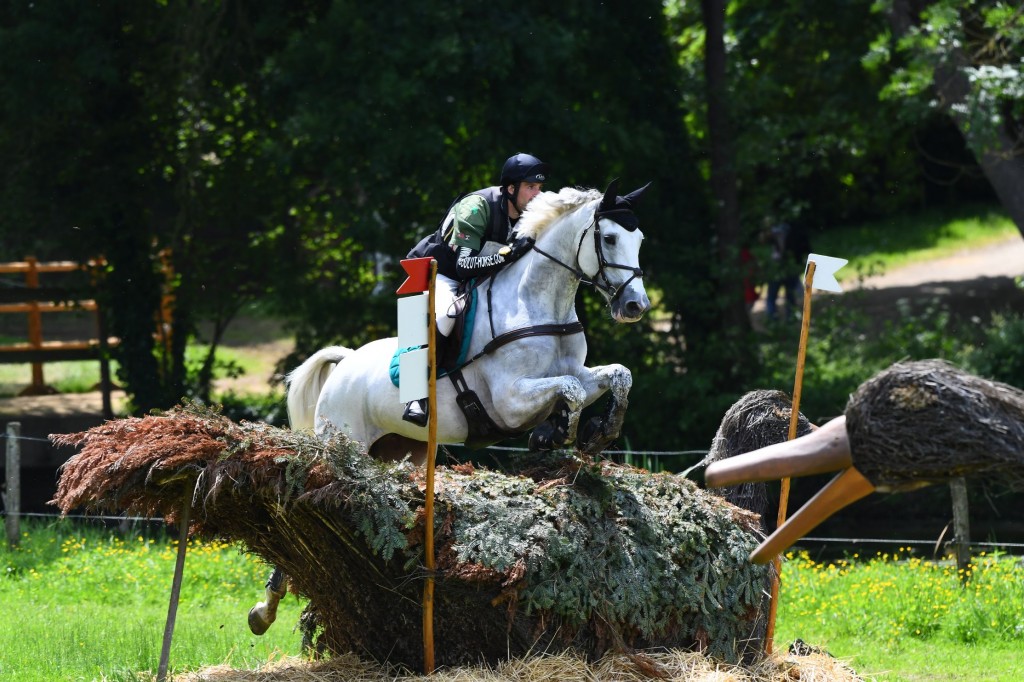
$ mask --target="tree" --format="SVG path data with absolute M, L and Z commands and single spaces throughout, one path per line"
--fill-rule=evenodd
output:
M 741 232 L 739 201 L 731 109 L 728 105 L 728 88 L 725 43 L 725 0 L 702 0 L 701 8 L 705 31 L 705 76 L 707 95 L 707 126 L 709 138 L 711 189 L 715 200 L 719 259 L 727 272 L 731 274 L 740 272 L 742 267 L 738 256 L 743 239 Z M 727 328 L 738 334 L 749 330 L 750 324 L 744 305 L 741 278 L 734 276 L 727 276 L 722 279 L 721 288 L 729 293 L 723 311 L 727 321 Z
M 885 95 L 904 104 L 912 117 L 930 110 L 942 112 L 954 121 L 1000 201 L 1024 237 L 1024 88 L 1024 70 L 1020 67 L 1024 48 L 1024 10 L 1021 6 L 996 0 L 938 0 L 930 1 L 893 0 L 878 3 L 888 16 L 891 32 L 882 34 L 875 44 L 871 63 L 896 62 Z
M 275 166 L 265 161 L 263 140 L 274 126 L 260 97 L 260 64 L 282 39 L 291 23 L 305 17 L 306 5 L 261 3 L 259 10 L 226 0 L 222 2 L 127 2 L 88 7 L 72 2 L 6 6 L 0 18 L 4 102 L 0 106 L 0 153 L 5 160 L 2 196 L 9 209 L 0 219 L 0 232 L 21 250 L 77 260 L 103 254 L 108 263 L 102 296 L 112 317 L 111 330 L 122 339 L 118 353 L 123 381 L 137 410 L 171 406 L 185 395 L 207 398 L 217 343 L 228 321 L 245 301 L 261 296 L 268 286 L 275 244 L 264 228 L 266 216 L 281 212 Z M 186 360 L 185 348 L 203 320 L 212 330 L 208 355 L 195 367 Z M 155 319 L 165 293 L 172 295 L 170 334 L 155 342 Z

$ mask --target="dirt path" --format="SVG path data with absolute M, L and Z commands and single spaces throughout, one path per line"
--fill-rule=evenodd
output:
M 844 294 L 821 294 L 821 298 L 828 303 L 843 303 L 861 306 L 873 315 L 890 316 L 894 314 L 896 301 L 902 299 L 914 304 L 923 305 L 939 300 L 956 315 L 966 318 L 991 310 L 1009 310 L 1024 313 L 1024 292 L 1016 287 L 1014 278 L 1024 276 L 1024 239 L 1014 238 L 975 249 L 964 250 L 949 256 L 894 269 L 858 282 L 849 275 L 841 282 Z M 754 304 L 755 327 L 763 322 L 764 296 Z
M 963 281 L 989 277 L 1009 277 L 1024 276 L 1024 239 L 1017 237 L 1010 240 L 995 243 L 978 249 L 964 250 L 950 256 L 930 261 L 909 265 L 878 276 L 869 278 L 864 281 L 864 288 L 883 288 L 912 286 L 935 282 Z

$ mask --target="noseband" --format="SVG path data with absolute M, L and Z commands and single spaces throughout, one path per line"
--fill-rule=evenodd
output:
M 570 271 L 580 283 L 591 286 L 607 296 L 609 306 L 613 303 L 633 280 L 643 277 L 643 272 L 641 268 L 610 262 L 605 257 L 601 240 L 601 232 L 599 224 L 599 220 L 607 214 L 618 212 L 614 211 L 595 211 L 592 225 L 587 227 L 581 235 L 576 254 L 576 266 L 572 267 L 534 245 L 533 249 L 543 256 Z M 598 272 L 591 278 L 579 268 L 580 253 L 587 234 L 593 227 L 594 245 L 598 260 Z M 621 269 L 631 271 L 633 275 L 617 287 L 612 284 L 605 273 L 606 269 Z

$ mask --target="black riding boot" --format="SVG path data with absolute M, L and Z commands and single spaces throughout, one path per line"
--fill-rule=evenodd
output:
M 426 426 L 428 422 L 428 412 L 427 397 L 408 402 L 402 417 L 406 421 L 421 427 Z

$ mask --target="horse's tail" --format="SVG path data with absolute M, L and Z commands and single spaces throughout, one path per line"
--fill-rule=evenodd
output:
M 294 430 L 313 429 L 315 409 L 321 391 L 329 375 L 336 365 L 353 351 L 342 346 L 331 346 L 319 350 L 293 371 L 288 374 L 286 381 L 288 386 L 287 399 L 287 407 L 290 427 Z

